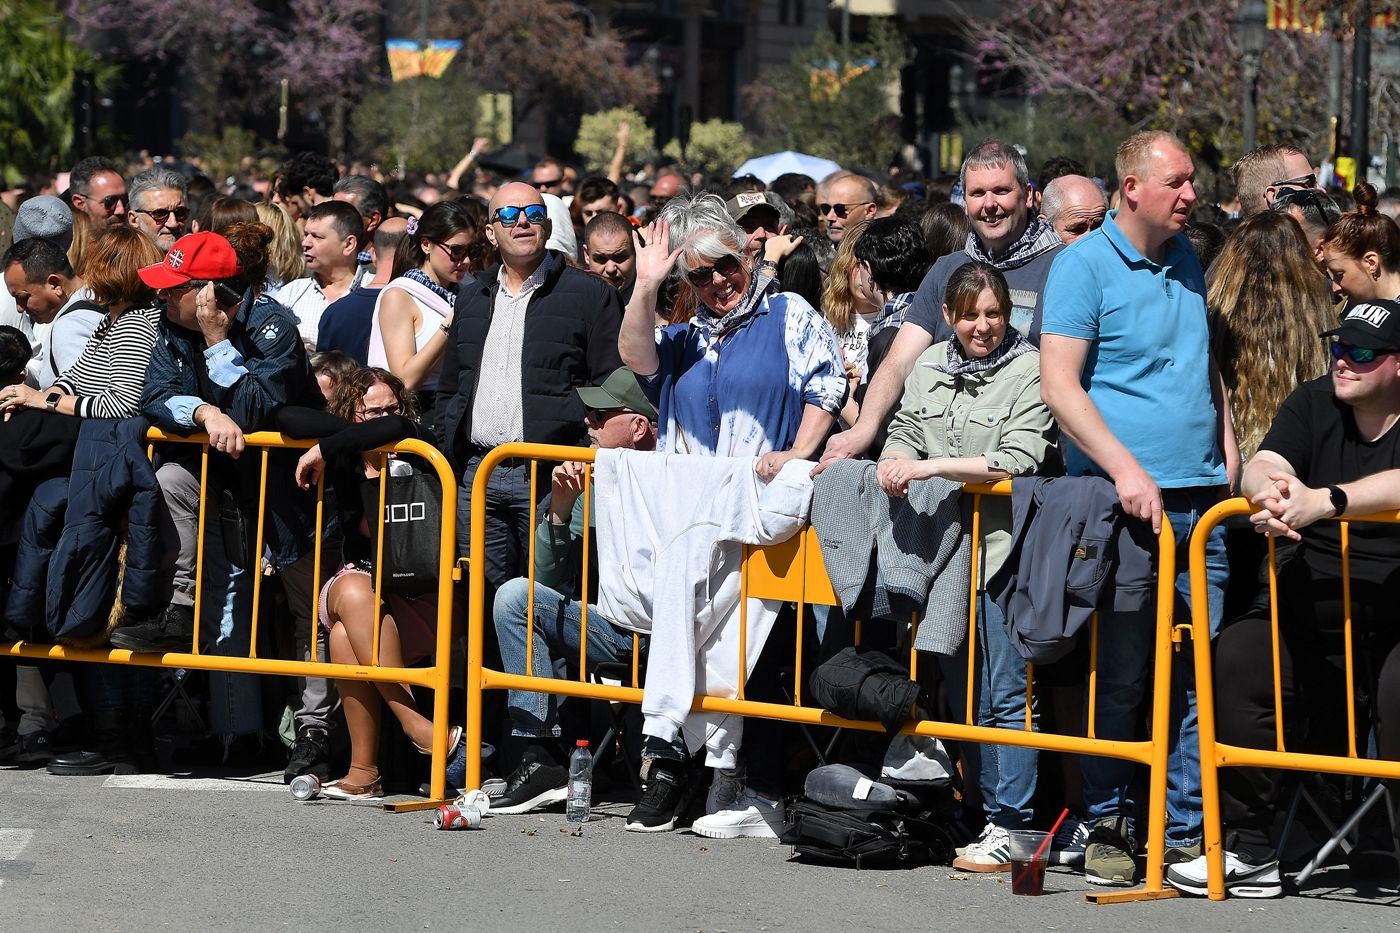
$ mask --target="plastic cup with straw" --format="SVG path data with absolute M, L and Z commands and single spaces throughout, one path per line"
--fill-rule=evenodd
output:
M 1044 878 L 1048 860 L 1048 851 L 1055 834 L 1070 813 L 1066 807 L 1049 831 L 1021 830 L 1009 830 L 1012 871 L 1012 892 L 1016 895 L 1038 896 L 1043 894 Z

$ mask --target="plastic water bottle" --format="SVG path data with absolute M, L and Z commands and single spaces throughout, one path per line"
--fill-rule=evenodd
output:
M 566 819 L 572 823 L 583 823 L 588 821 L 591 810 L 592 766 L 592 758 L 587 740 L 577 740 L 574 752 L 570 755 Z

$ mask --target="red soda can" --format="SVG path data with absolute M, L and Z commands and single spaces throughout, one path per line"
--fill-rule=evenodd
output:
M 476 829 L 481 828 L 483 816 L 480 811 L 471 807 L 465 807 L 448 804 L 440 807 L 435 811 L 434 821 L 436 829 L 443 830 Z

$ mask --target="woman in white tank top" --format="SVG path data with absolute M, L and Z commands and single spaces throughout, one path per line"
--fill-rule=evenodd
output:
M 385 368 L 402 380 L 407 388 L 418 393 L 422 410 L 429 411 L 436 388 L 441 357 L 447 344 L 457 287 L 468 270 L 480 235 L 472 216 L 461 203 L 444 201 L 431 205 L 418 220 L 412 220 L 395 253 L 393 277 L 380 293 L 375 306 L 368 350 L 368 365 Z

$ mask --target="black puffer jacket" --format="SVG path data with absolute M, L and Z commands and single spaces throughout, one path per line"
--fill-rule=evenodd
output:
M 531 294 L 526 312 L 523 338 L 522 381 L 523 441 L 534 443 L 574 445 L 584 442 L 584 407 L 572 389 L 600 383 L 622 364 L 617 341 L 623 311 L 617 291 L 600 279 L 568 266 L 559 255 L 549 251 L 545 258 L 545 281 Z M 460 472 L 469 456 L 472 408 L 478 381 L 498 378 L 500 374 L 479 372 L 499 285 L 498 269 L 494 267 L 460 289 L 439 378 L 435 422 L 439 445 Z

